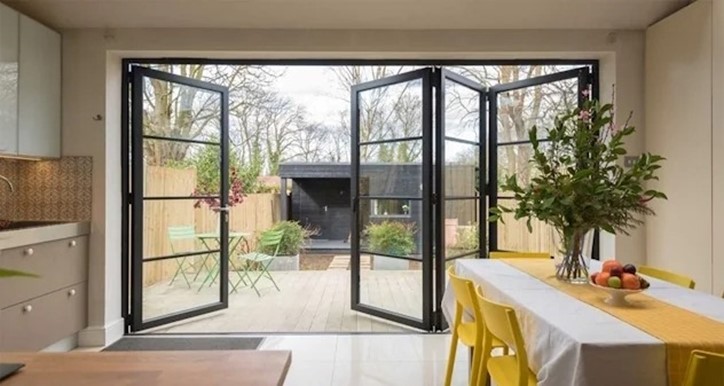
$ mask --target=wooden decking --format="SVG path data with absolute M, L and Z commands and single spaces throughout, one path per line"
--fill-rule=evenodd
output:
M 249 287 L 240 287 L 238 292 L 230 294 L 228 309 L 156 329 L 154 332 L 184 333 L 189 332 L 219 333 L 240 332 L 410 332 L 408 328 L 352 311 L 350 307 L 350 271 L 340 268 L 323 271 L 276 271 L 273 275 L 281 290 L 276 290 L 270 281 L 263 279 L 259 284 L 261 291 L 260 297 Z M 422 310 L 422 275 L 420 270 L 399 270 L 379 271 L 364 269 L 361 274 L 361 295 L 363 303 L 420 318 Z M 200 305 L 218 298 L 218 286 L 205 287 L 198 293 L 198 284 L 193 283 L 190 290 L 182 280 L 176 280 L 175 284 L 160 283 L 147 287 L 144 293 L 144 313 L 146 317 Z M 236 278 L 232 272 L 232 280 Z

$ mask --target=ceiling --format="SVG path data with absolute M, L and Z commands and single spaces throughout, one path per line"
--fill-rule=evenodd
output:
M 55 28 L 206 28 L 349 29 L 641 29 L 685 6 L 691 0 L 1 0 L 5 3 Z

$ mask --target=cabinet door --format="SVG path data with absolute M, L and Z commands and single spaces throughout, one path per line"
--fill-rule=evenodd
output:
M 56 158 L 60 157 L 61 97 L 61 39 L 58 33 L 27 17 L 20 15 L 19 95 L 18 136 L 18 154 L 25 156 Z
M 19 13 L 0 3 L 0 154 L 17 154 L 18 107 L 18 43 Z

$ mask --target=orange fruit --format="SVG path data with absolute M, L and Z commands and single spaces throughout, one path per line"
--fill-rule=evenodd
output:
M 611 276 L 609 272 L 601 272 L 596 275 L 596 281 L 595 279 L 596 284 L 600 286 L 607 287 L 608 285 L 608 280 Z
M 622 271 L 623 267 L 618 261 L 614 260 L 608 260 L 603 263 L 602 270 L 602 272 L 610 272 L 612 268 L 616 267 L 620 267 Z
M 628 289 L 633 290 L 639 289 L 641 287 L 641 283 L 639 278 L 637 275 L 628 273 L 623 273 L 622 276 L 622 284 L 624 289 Z

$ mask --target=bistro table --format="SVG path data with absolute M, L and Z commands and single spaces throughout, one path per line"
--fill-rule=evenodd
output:
M 632 385 L 667 386 L 666 346 L 662 341 L 598 308 L 581 301 L 538 279 L 500 260 L 485 259 L 457 260 L 455 267 L 457 274 L 471 280 L 478 285 L 489 299 L 510 305 L 515 308 L 525 341 L 530 367 L 537 375 L 540 386 L 585 386 Z M 652 286 L 644 293 L 653 298 L 706 317 L 724 323 L 724 300 L 708 294 L 691 290 L 652 278 L 647 277 Z M 449 287 L 443 298 L 443 311 L 447 320 L 451 321 L 454 314 L 455 299 Z M 593 261 L 591 272 L 600 271 L 601 262 Z
M 219 264 L 218 253 L 212 251 L 221 249 L 221 237 L 219 232 L 211 232 L 209 233 L 198 233 L 195 236 L 209 252 L 204 257 L 202 261 L 201 268 L 205 267 L 209 259 L 213 259 L 212 265 L 199 288 L 201 290 L 208 281 L 210 286 L 216 281 L 220 273 Z M 245 251 L 249 250 L 248 238 L 252 236 L 252 233 L 244 232 L 229 232 L 229 264 L 231 269 L 236 272 L 238 277 L 237 284 L 230 286 L 230 291 L 235 292 L 239 283 L 244 281 L 243 277 L 239 269 L 231 258 L 240 246 Z

